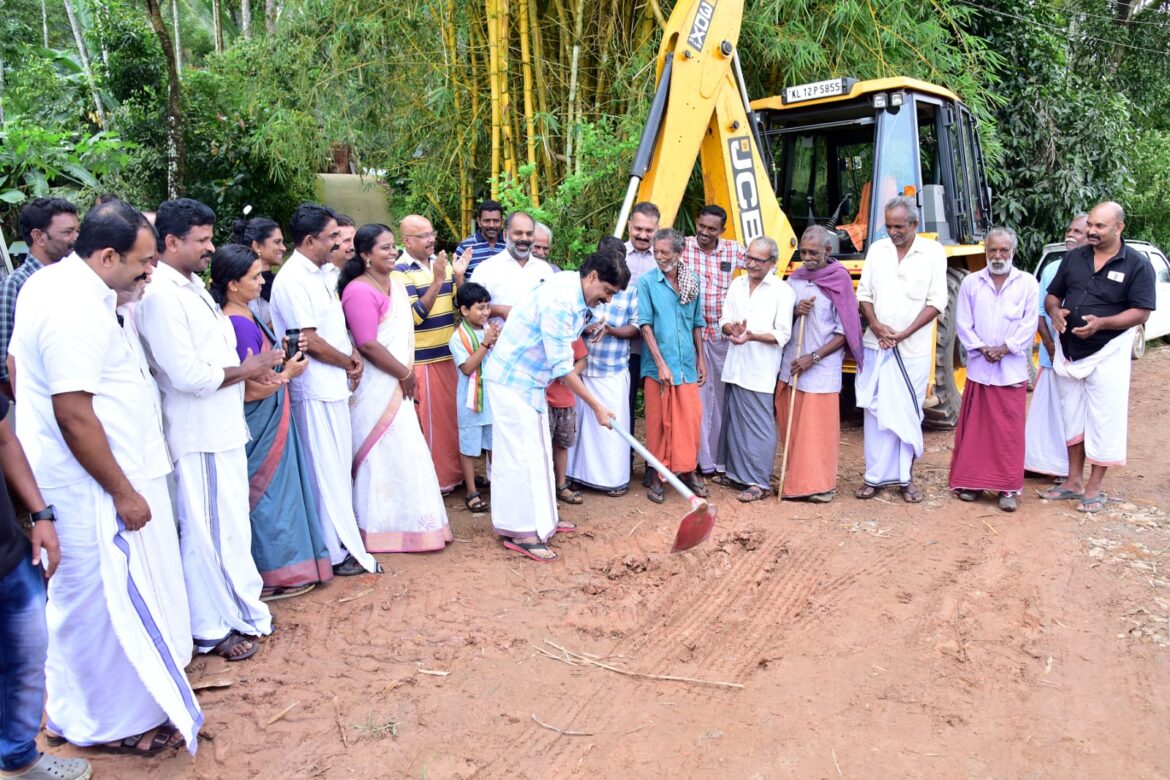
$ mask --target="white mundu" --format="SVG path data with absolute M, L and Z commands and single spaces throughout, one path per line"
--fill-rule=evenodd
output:
M 249 435 L 243 411 L 243 382 L 222 388 L 226 368 L 239 366 L 233 328 L 196 276 L 187 277 L 162 261 L 135 312 L 138 330 L 162 393 L 165 430 L 175 467 L 184 572 L 187 580 L 193 633 L 199 652 L 208 652 L 234 631 L 247 636 L 271 634 L 271 614 L 260 598 L 263 585 L 251 553 L 250 501 L 245 446 Z
M 154 382 L 144 373 L 129 336 L 119 325 L 115 311 L 116 295 L 85 262 L 73 256 L 37 272 L 21 291 L 10 351 L 16 363 L 17 430 L 46 501 L 56 506 L 63 561 L 49 585 L 49 650 L 46 668 L 48 727 L 76 745 L 99 744 L 142 733 L 170 719 L 194 753 L 203 716 L 183 670 L 190 657 L 190 645 L 175 646 L 172 614 L 187 607 L 175 594 L 183 592 L 181 568 L 174 559 L 174 526 L 168 524 L 148 459 L 154 448 L 149 425 L 143 425 L 144 410 L 154 409 Z M 89 394 L 116 463 L 158 514 L 139 531 L 125 531 L 112 499 L 79 463 L 64 440 L 53 409 L 53 395 L 79 392 Z
M 367 572 L 377 572 L 378 564 L 365 549 L 353 509 L 351 465 L 353 457 L 348 378 L 344 369 L 311 358 L 305 372 L 291 382 L 292 412 L 302 441 L 305 459 L 312 475 L 311 485 L 323 536 L 334 566 L 344 562 L 347 550 Z M 329 264 L 319 267 L 299 252 L 294 251 L 274 281 L 271 299 L 271 308 L 276 337 L 281 339 L 288 328 L 312 329 L 335 349 L 347 354 L 353 349 L 336 289 L 336 277 L 328 271 Z

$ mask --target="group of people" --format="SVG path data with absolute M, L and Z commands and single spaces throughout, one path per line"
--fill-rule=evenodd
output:
M 708 495 L 707 478 L 749 503 L 770 495 L 780 431 L 788 454 L 782 497 L 827 504 L 836 496 L 842 367 L 847 356 L 857 365 L 856 403 L 864 411 L 865 471 L 861 500 L 896 486 L 908 503 L 924 499 L 911 470 L 922 453 L 922 412 L 933 363 L 932 323 L 947 307 L 947 262 L 942 245 L 919 234 L 915 201 L 899 196 L 884 205 L 884 237 L 871 244 L 856 292 L 829 229 L 811 225 L 799 239 L 800 266 L 784 281 L 776 269 L 783 249 L 765 235 L 743 246 L 722 237 L 728 215 L 715 204 L 699 210 L 694 237 L 660 225 L 659 208 L 645 201 L 632 207 L 627 242 L 605 237 L 574 273 L 549 263 L 553 232 L 522 210 L 508 214 L 494 200 L 479 204 L 476 230 L 447 258 L 425 216 L 407 215 L 398 226 L 362 224 L 317 203 L 298 206 L 285 230 L 267 217 L 237 220 L 231 244 L 214 246 L 215 212 L 191 198 L 169 199 L 148 215 L 113 197 L 98 203 L 82 219 L 68 201 L 38 198 L 21 213 L 28 258 L 0 287 L 0 469 L 33 523 L 26 537 L 8 495 L 0 495 L 0 584 L 4 589 L 5 697 L 0 769 L 33 777 L 88 777 L 85 762 L 38 754 L 35 743 L 46 689 L 49 738 L 143 755 L 195 742 L 203 716 L 183 670 L 196 651 L 244 661 L 274 628 L 267 601 L 298 595 L 333 577 L 381 571 L 372 553 L 437 551 L 453 540 L 443 496 L 462 485 L 468 511 L 487 513 L 505 548 L 544 563 L 558 558 L 548 541 L 577 527 L 559 516 L 558 503 L 580 504 L 581 486 L 615 498 L 630 490 L 631 448 L 612 427 L 633 428 L 638 391 L 642 394 L 648 449 L 698 495 Z M 954 314 L 958 337 L 967 353 L 967 382 L 955 440 L 950 486 L 963 501 L 991 490 L 1005 511 L 1015 510 L 1026 467 L 1062 478 L 1042 497 L 1077 500 L 1083 512 L 1102 508 L 1104 469 L 1125 461 L 1126 334 L 1154 308 L 1152 270 L 1121 238 L 1125 213 L 1106 202 L 1070 225 L 1068 255 L 1041 283 L 1013 266 L 1017 237 L 1000 227 L 986 235 L 987 267 L 962 279 Z M 1026 409 L 1027 362 L 1038 327 L 1051 370 L 1042 370 L 1030 416 Z M 662 475 L 647 467 L 643 483 L 650 501 L 666 501 Z

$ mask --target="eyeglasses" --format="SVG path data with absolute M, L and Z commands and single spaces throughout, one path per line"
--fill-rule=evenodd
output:
M 404 234 L 402 238 L 419 238 L 425 240 L 431 239 L 436 237 L 437 233 L 433 231 L 423 233 L 415 234 Z
M 761 258 L 753 256 L 749 254 L 745 254 L 744 259 L 745 264 L 749 263 L 758 264 L 766 264 L 772 262 L 772 258 Z

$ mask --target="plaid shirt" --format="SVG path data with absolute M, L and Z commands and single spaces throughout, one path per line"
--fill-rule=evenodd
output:
M 470 236 L 462 240 L 456 247 L 452 260 L 458 259 L 468 247 L 472 249 L 472 257 L 466 272 L 465 280 L 470 282 L 474 270 L 480 263 L 504 250 L 505 241 L 502 236 L 498 237 L 495 245 L 490 245 L 478 230 Z
M 607 336 L 597 343 L 587 340 L 588 358 L 584 374 L 590 376 L 603 377 L 625 372 L 628 368 L 631 340 L 611 336 Z M 632 324 L 637 326 L 637 310 L 638 296 L 636 287 L 631 284 L 627 289 L 617 292 L 609 304 L 601 304 L 592 311 L 596 319 L 604 316 L 606 324 L 615 328 Z
M 531 407 L 543 413 L 547 408 L 545 391 L 550 382 L 571 372 L 574 365 L 572 345 L 592 316 L 585 302 L 579 274 L 575 272 L 565 272 L 555 275 L 511 311 L 484 373 L 486 382 L 504 385 L 520 393 Z
M 8 351 L 13 331 L 17 298 L 22 287 L 32 274 L 45 266 L 29 253 L 22 264 L 11 274 L 0 281 L 0 381 L 10 382 L 7 366 Z
M 682 259 L 700 279 L 702 284 L 702 310 L 707 324 L 703 331 L 704 340 L 719 341 L 727 340 L 727 336 L 723 335 L 718 325 L 731 281 L 736 270 L 743 267 L 745 251 L 738 243 L 732 240 L 719 239 L 715 251 L 708 254 L 699 249 L 696 237 L 687 237 Z

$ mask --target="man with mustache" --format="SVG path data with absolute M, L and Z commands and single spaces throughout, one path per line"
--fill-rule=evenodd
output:
M 630 272 L 629 288 L 637 291 L 638 280 L 645 274 L 655 271 L 657 267 L 653 249 L 654 234 L 659 230 L 660 210 L 653 202 L 641 201 L 632 207 L 627 224 L 629 239 L 625 244 L 627 266 Z M 629 365 L 630 387 L 628 401 L 630 433 L 634 430 L 637 393 L 642 387 L 642 362 L 643 340 L 640 334 L 629 343 Z M 643 477 L 643 486 L 650 487 L 649 467 Z
M 503 206 L 496 201 L 488 199 L 479 203 L 476 210 L 476 230 L 472 235 L 465 238 L 456 246 L 454 255 L 461 258 L 468 249 L 472 251 L 466 274 L 467 279 L 471 280 L 475 270 L 482 262 L 499 253 L 500 249 L 499 241 L 503 217 Z
M 956 302 L 956 336 L 967 351 L 967 377 L 955 437 L 950 470 L 950 487 L 962 501 L 975 501 L 983 491 L 997 492 L 999 508 L 1007 513 L 1016 511 L 1024 476 L 1024 430 L 1027 401 L 1028 362 L 1035 332 L 1032 314 L 1038 287 L 1035 277 L 1012 266 L 1018 240 L 1011 228 L 995 227 L 985 237 L 987 267 L 967 276 L 961 283 Z
M 1087 220 L 1087 244 L 1069 251 L 1048 288 L 1045 306 L 1057 335 L 1053 365 L 1062 406 L 1063 428 L 1068 450 L 1069 472 L 1064 482 L 1040 495 L 1048 499 L 1078 499 L 1077 511 L 1094 512 L 1104 509 L 1106 497 L 1101 488 L 1108 466 L 1125 465 L 1132 328 L 1145 322 L 1156 307 L 1155 275 L 1147 258 L 1124 242 L 1125 213 L 1120 204 L 1110 201 L 1095 206 Z M 1084 481 L 1084 467 L 1087 460 L 1091 467 L 1088 482 Z
M 919 222 L 918 208 L 913 198 L 901 195 L 888 200 L 883 210 L 887 237 L 874 242 L 868 251 L 857 292 L 862 313 L 869 325 L 864 335 L 864 367 L 856 377 L 857 407 L 864 409 L 865 482 L 855 494 L 858 499 L 871 499 L 887 486 L 899 485 L 904 502 L 917 504 L 925 498 L 921 489 L 913 480 L 913 462 L 923 454 L 922 409 L 932 364 L 932 328 L 927 326 L 945 311 L 948 300 L 945 253 L 939 242 L 916 235 Z
M 32 276 L 20 295 L 10 357 L 17 396 L 17 436 L 27 444 L 30 463 L 45 501 L 54 506 L 62 557 L 48 593 L 47 729 L 77 746 L 98 745 L 143 756 L 186 744 L 193 754 L 203 716 L 183 670 L 192 657 L 181 561 L 168 495 L 152 477 L 159 466 L 149 461 L 159 455 L 154 380 L 142 366 L 129 332 L 120 327 L 115 310 L 119 295 L 129 298 L 149 279 L 156 250 L 155 232 L 143 215 L 119 200 L 95 207 L 85 216 L 72 255 Z
M 416 381 L 413 395 L 424 436 L 430 450 L 441 491 L 446 494 L 463 482 L 459 445 L 458 420 L 454 413 L 458 388 L 458 372 L 448 344 L 455 331 L 455 288 L 464 283 L 473 251 L 467 250 L 453 263 L 449 263 L 446 252 L 442 251 L 435 255 L 436 233 L 430 221 L 419 215 L 408 215 L 401 220 L 399 236 L 406 248 L 392 275 L 403 283 L 410 300 L 415 329 L 415 354 L 414 369 Z
M 350 340 L 329 256 L 340 247 L 340 234 L 334 210 L 320 204 L 304 203 L 298 206 L 289 221 L 288 234 L 296 248 L 277 274 L 273 284 L 271 307 L 275 335 L 281 340 L 289 329 L 299 329 L 308 342 L 309 367 L 290 383 L 291 406 L 312 480 L 314 501 L 335 576 L 351 576 L 380 570 L 375 560 L 365 549 L 353 511 L 351 469 L 353 454 L 349 400 L 352 387 L 360 383 L 363 367 L 361 356 Z
M 534 218 L 526 212 L 519 211 L 510 214 L 505 225 L 505 250 L 485 261 L 477 270 L 475 281 L 485 287 L 491 295 L 491 309 L 492 317 L 507 319 L 511 308 L 526 299 L 529 294 L 555 273 L 550 264 L 532 254 L 536 225 Z
M 1051 325 L 1044 305 L 1049 285 L 1062 264 L 1063 257 L 1044 268 L 1039 279 L 1038 306 L 1039 311 L 1038 330 L 1042 342 L 1039 351 L 1039 370 L 1034 387 L 1025 430 L 1025 471 L 1057 477 L 1063 480 L 1068 474 L 1068 461 L 1066 441 L 1063 431 L 1060 400 L 1055 384 L 1052 361 L 1055 354 L 1055 346 Z M 1064 239 L 1065 253 L 1087 243 L 1087 213 L 1079 213 L 1069 223 Z
M 271 633 L 271 614 L 260 598 L 263 585 L 251 553 L 250 499 L 245 445 L 250 436 L 244 416 L 244 380 L 279 382 L 275 369 L 282 363 L 283 351 L 276 349 L 250 356 L 241 363 L 236 352 L 234 329 L 207 292 L 200 274 L 207 269 L 214 251 L 212 232 L 216 219 L 214 211 L 196 200 L 181 198 L 163 202 L 156 211 L 159 263 L 135 313 L 137 329 L 162 395 L 165 434 L 174 463 L 183 568 L 187 580 L 195 645 L 201 653 L 213 652 L 231 661 L 250 657 L 258 647 L 252 638 Z
M 29 251 L 23 263 L 11 274 L 0 281 L 0 391 L 11 400 L 12 391 L 6 365 L 7 353 L 14 323 L 16 300 L 23 285 L 33 273 L 48 265 L 55 263 L 72 252 L 79 225 L 77 210 L 73 204 L 61 198 L 36 198 L 21 208 L 20 231 Z
M 702 301 L 704 318 L 707 322 L 703 335 L 703 351 L 709 370 L 716 381 L 704 383 L 701 388 L 702 412 L 702 428 L 700 444 L 699 467 L 704 474 L 711 474 L 720 466 L 717 462 L 724 411 L 724 381 L 719 381 L 731 342 L 719 327 L 723 309 L 735 270 L 743 266 L 744 251 L 737 241 L 722 238 L 727 220 L 727 212 L 719 205 L 709 204 L 700 208 L 696 221 L 696 235 L 687 239 L 683 260 L 702 281 Z

